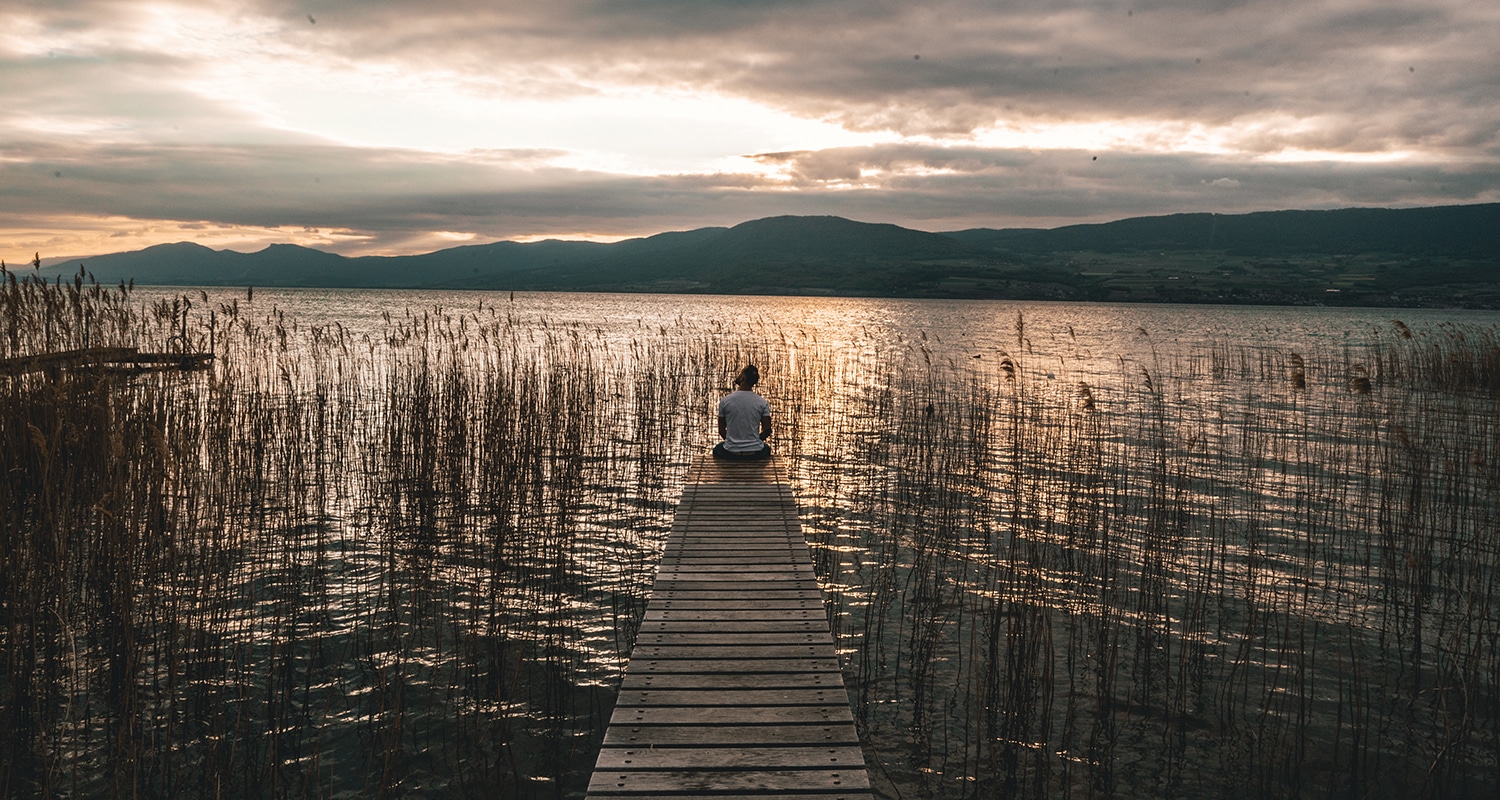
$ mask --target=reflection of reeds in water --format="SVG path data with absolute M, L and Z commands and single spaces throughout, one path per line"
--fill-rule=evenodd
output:
M 123 291 L 10 280 L 4 298 L 7 357 L 102 342 L 196 349 L 215 341 L 218 363 L 209 375 L 119 375 L 84 369 L 2 378 L 5 469 L 0 607 L 6 664 L 0 679 L 5 796 L 167 794 L 308 796 L 405 793 L 416 786 L 464 795 L 557 795 L 576 789 L 606 719 L 611 684 L 633 636 L 669 511 L 668 497 L 683 447 L 666 434 L 682 433 L 679 369 L 703 370 L 682 361 L 644 372 L 631 354 L 608 355 L 576 331 L 523 331 L 493 311 L 393 318 L 380 341 L 354 340 L 338 329 L 304 329 L 277 312 L 257 318 L 235 301 L 193 315 L 187 298 L 143 308 Z
M 744 361 L 760 363 L 778 416 L 775 444 L 796 482 L 878 784 L 908 796 L 1481 795 L 1496 788 L 1496 514 L 1500 493 L 1494 332 L 1395 328 L 1339 352 L 1270 353 L 1231 344 L 1122 366 L 1115 377 L 1038 364 L 1020 319 L 1010 353 L 955 364 L 922 339 L 894 352 L 761 325 L 711 331 L 643 329 L 625 345 L 590 328 L 517 323 L 504 304 L 394 316 L 374 339 L 203 296 L 143 306 L 121 290 L 7 281 L 0 357 L 102 344 L 217 351 L 209 374 L 124 376 L 81 370 L 0 378 L 5 482 L 0 482 L 1 787 L 7 796 L 103 795 L 284 796 L 564 796 L 587 777 L 688 456 L 710 443 L 712 403 Z
M 1037 379 L 1022 363 L 1004 364 L 996 375 L 936 377 L 925 359 L 883 366 L 890 390 L 869 394 L 870 416 L 890 421 L 881 447 L 858 451 L 842 496 L 827 500 L 845 516 L 818 529 L 822 538 L 858 530 L 864 546 L 823 548 L 821 566 L 837 579 L 841 632 L 863 726 L 891 783 L 919 796 L 1207 795 L 1484 796 L 1496 790 L 1496 567 L 1500 552 L 1495 526 L 1500 484 L 1493 460 L 1500 409 L 1483 365 L 1496 354 L 1494 333 L 1441 330 L 1437 340 L 1376 341 L 1375 376 L 1340 361 L 1369 353 L 1310 359 L 1288 354 L 1288 371 L 1261 369 L 1263 359 L 1221 352 L 1212 373 L 1183 381 L 1175 365 L 1123 370 L 1115 386 L 1092 385 L 1087 408 L 1075 383 Z M 1353 396 L 1343 376 L 1354 373 L 1371 383 Z

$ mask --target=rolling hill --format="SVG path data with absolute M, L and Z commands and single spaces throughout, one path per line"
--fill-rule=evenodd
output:
M 1500 204 L 1424 208 L 1262 212 L 1242 215 L 1180 214 L 1047 229 L 971 230 L 933 233 L 831 217 L 782 216 L 750 221 L 730 228 L 702 228 L 607 244 L 575 241 L 499 242 L 398 257 L 346 257 L 292 245 L 275 245 L 254 253 L 218 251 L 185 242 L 49 265 L 44 275 L 73 275 L 82 267 L 102 283 L 213 286 L 353 287 L 813 294 L 1192 302 L 1500 306 Z

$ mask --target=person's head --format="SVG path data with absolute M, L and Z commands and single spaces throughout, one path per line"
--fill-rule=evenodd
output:
M 734 385 L 738 388 L 744 390 L 750 390 L 758 383 L 759 377 L 758 369 L 752 364 L 744 367 L 737 375 L 734 381 Z

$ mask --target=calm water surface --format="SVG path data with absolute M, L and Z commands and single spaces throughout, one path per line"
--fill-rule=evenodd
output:
M 244 319 L 266 319 L 274 310 L 298 328 L 337 328 L 377 346 L 390 321 L 429 318 L 509 321 L 541 347 L 586 342 L 596 363 L 629 363 L 642 342 L 673 342 L 679 354 L 705 341 L 769 341 L 785 369 L 763 371 L 765 393 L 781 400 L 778 442 L 789 457 L 810 541 L 818 553 L 859 714 L 890 796 L 964 796 L 998 790 L 1001 774 L 1043 796 L 1064 788 L 1130 797 L 1218 791 L 1247 779 L 1271 795 L 1290 787 L 1338 788 L 1328 770 L 1304 777 L 1301 764 L 1346 761 L 1348 714 L 1360 715 L 1355 761 L 1366 766 L 1430 743 L 1439 760 L 1458 750 L 1427 733 L 1444 727 L 1419 716 L 1434 674 L 1478 675 L 1487 656 L 1453 669 L 1443 648 L 1422 650 L 1423 603 L 1454 653 L 1479 642 L 1469 593 L 1493 565 L 1493 438 L 1468 433 L 1493 423 L 1493 404 L 1420 393 L 1385 397 L 1351 393 L 1346 383 L 1408 327 L 1426 335 L 1454 325 L 1494 332 L 1500 312 L 779 297 L 353 290 L 210 290 L 209 308 L 236 302 Z M 576 609 L 559 610 L 560 642 L 592 667 L 586 678 L 559 677 L 560 684 L 608 686 L 617 672 L 621 626 L 599 624 L 620 584 L 648 574 L 657 539 L 629 539 L 629 529 L 662 531 L 672 491 L 632 489 L 649 471 L 681 473 L 686 455 L 710 443 L 712 424 L 702 397 L 623 381 L 614 391 L 635 392 L 623 446 L 643 447 L 638 476 L 603 475 L 574 555 L 580 564 L 630 562 L 633 570 L 598 569 Z M 1494 786 L 1492 755 L 1465 753 L 1451 786 Z M 1034 661 L 969 662 L 1000 641 Z M 1481 717 L 1462 742 L 1492 741 L 1494 717 Z M 1097 418 L 1076 412 L 1080 384 L 1099 402 Z M 1002 696 L 1030 680 L 1046 702 Z M 1399 774 L 1420 784 L 1425 755 L 1415 755 Z M 1444 509 L 1422 501 L 1439 490 L 1462 500 Z M 1447 525 L 1431 553 L 1409 544 Z M 445 646 L 435 641 L 422 657 L 446 664 Z M 697 393 L 729 380 L 696 375 Z M 1016 391 L 1050 393 L 1026 408 Z M 1451 449 L 1446 461 L 1401 461 Z M 142 289 L 140 298 L 177 295 L 183 290 Z M 1004 702 L 1003 720 L 976 723 Z M 1451 574 L 1421 575 L 1428 559 Z M 451 614 L 475 604 L 455 594 Z M 1007 385 L 1008 368 L 1026 376 Z
M 1143 358 L 1172 349 L 1183 350 L 1229 341 L 1237 345 L 1311 350 L 1365 342 L 1374 330 L 1389 330 L 1394 319 L 1422 329 L 1446 323 L 1487 327 L 1500 325 L 1500 311 L 1479 310 L 1230 306 L 906 299 L 634 294 L 328 289 L 256 289 L 251 293 L 255 310 L 279 309 L 304 326 L 339 325 L 356 334 L 376 334 L 387 319 L 440 310 L 453 314 L 499 312 L 525 324 L 584 328 L 611 342 L 629 342 L 651 332 L 721 331 L 735 333 L 764 328 L 810 336 L 830 345 L 921 341 L 940 356 L 989 357 L 1016 350 L 1016 317 L 1022 316 L 1032 348 L 1052 355 L 1104 363 L 1120 358 Z M 203 289 L 213 302 L 235 300 L 248 306 L 244 290 Z M 148 287 L 136 291 L 141 298 L 178 295 L 184 290 Z

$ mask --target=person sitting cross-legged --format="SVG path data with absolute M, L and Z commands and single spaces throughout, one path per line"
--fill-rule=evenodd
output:
M 772 427 L 769 403 L 753 389 L 759 379 L 758 369 L 753 365 L 748 365 L 734 378 L 735 391 L 720 400 L 718 410 L 718 431 L 722 440 L 713 449 L 714 458 L 750 460 L 768 458 L 772 450 L 766 441 L 771 435 Z

